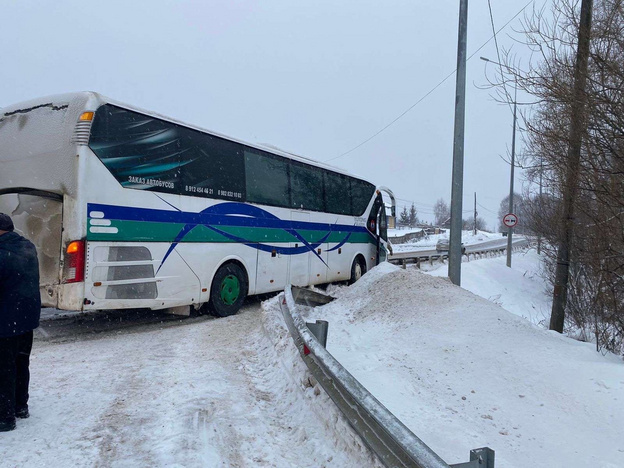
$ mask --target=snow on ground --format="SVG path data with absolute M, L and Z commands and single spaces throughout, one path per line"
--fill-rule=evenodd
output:
M 534 254 L 514 254 L 513 270 L 504 268 L 504 257 L 462 263 L 462 284 L 495 301 L 489 301 L 414 268 L 403 270 L 386 263 L 370 271 L 356 285 L 329 288 L 339 298 L 327 306 L 308 311 L 308 320 L 326 319 L 330 322 L 328 349 L 370 391 L 448 463 L 467 462 L 469 450 L 487 445 L 496 451 L 496 467 L 624 467 L 624 362 L 615 356 L 597 354 L 591 346 L 542 329 L 520 316 L 539 317 L 547 305 Z M 35 342 L 32 364 L 31 419 L 18 421 L 18 430 L 0 435 L 0 465 L 10 467 L 34 466 L 313 467 L 378 467 L 319 386 L 312 385 L 284 324 L 277 299 L 244 309 L 238 316 L 163 329 L 61 344 Z M 433 273 L 445 275 L 446 266 Z
M 532 323 L 548 327 L 551 309 L 552 298 L 543 277 L 542 266 L 539 257 L 534 249 L 530 249 L 524 252 L 513 253 L 511 269 L 506 266 L 506 255 L 496 257 L 463 262 L 461 266 L 461 287 L 499 305 L 508 311 L 527 319 Z M 448 273 L 448 265 L 436 263 L 437 269 L 428 272 L 434 276 L 446 277 Z
M 412 228 L 408 227 L 401 227 L 403 228 L 388 229 L 388 236 L 390 237 L 394 237 L 403 236 L 407 234 L 420 232 L 424 229 L 423 228 L 417 227 Z
M 449 231 L 442 234 L 427 235 L 423 238 L 402 244 L 392 244 L 393 252 L 401 252 L 419 250 L 427 250 L 434 249 L 438 240 L 442 238 L 449 239 Z M 462 233 L 462 243 L 467 246 L 491 240 L 501 239 L 502 235 L 499 233 L 491 233 L 484 231 L 477 231 L 476 236 L 472 230 L 464 230 Z
M 260 310 L 256 306 L 233 317 L 150 332 L 129 334 L 67 344 L 36 344 L 32 357 L 30 419 L 18 420 L 18 430 L 0 434 L 0 466 L 5 467 L 252 467 L 352 467 L 375 466 L 370 454 L 348 430 L 335 433 L 337 411 L 332 408 L 324 414 L 308 401 L 319 398 L 312 389 L 303 385 L 302 372 L 292 373 L 295 349 L 290 356 L 275 348 L 262 325 Z
M 336 288 L 337 301 L 311 312 L 307 320 L 324 319 L 330 321 L 328 350 L 385 405 L 448 463 L 466 461 L 470 449 L 487 446 L 496 450 L 496 467 L 595 467 L 612 468 L 624 466 L 624 364 L 617 356 L 597 354 L 591 344 L 579 342 L 542 329 L 488 301 L 453 285 L 446 279 L 432 277 L 415 269 L 402 270 L 390 264 L 371 271 L 351 288 Z

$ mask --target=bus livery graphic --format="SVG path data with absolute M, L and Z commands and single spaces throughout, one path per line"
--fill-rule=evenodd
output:
M 87 240 L 144 241 L 160 241 L 171 242 L 171 246 L 162 260 L 160 268 L 177 245 L 190 235 L 195 228 L 204 227 L 219 236 L 203 236 L 189 241 L 194 242 L 236 242 L 258 250 L 286 255 L 294 255 L 312 252 L 322 262 L 328 266 L 316 250 L 320 245 L 329 242 L 338 244 L 326 251 L 334 251 L 348 242 L 361 243 L 376 241 L 364 226 L 283 220 L 269 212 L 258 207 L 242 203 L 227 202 L 214 205 L 198 213 L 96 204 L 88 204 L 90 227 Z M 296 247 L 290 247 L 261 243 L 267 241 L 267 230 L 273 230 L 270 241 L 282 243 L 299 241 L 304 245 Z M 160 228 L 163 224 L 181 226 L 173 239 L 171 235 L 174 231 Z M 109 227 L 102 229 L 102 221 L 110 222 Z M 124 228 L 129 223 L 133 223 L 131 228 Z

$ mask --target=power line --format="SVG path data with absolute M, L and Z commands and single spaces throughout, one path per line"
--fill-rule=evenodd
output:
M 455 69 L 417 101 L 389 123 L 371 136 L 359 144 L 347 151 L 339 155 L 324 161 L 325 162 L 329 162 L 345 156 L 364 145 L 387 129 L 400 119 L 431 94 L 457 72 Z M 475 55 L 492 40 L 496 38 L 497 34 L 507 26 L 535 0 L 531 0 L 520 10 L 506 23 L 485 42 L 467 58 L 467 62 Z
M 492 9 L 490 0 L 488 0 L 488 6 L 492 31 L 494 35 L 494 39 L 497 56 L 498 63 L 501 75 L 503 77 L 503 67 L 500 54 L 500 51 L 496 35 L 497 35 L 495 28 Z M 511 102 L 511 97 L 506 88 L 505 81 L 503 78 L 502 82 L 505 94 L 507 103 L 511 109 L 510 100 Z
M 478 206 L 488 212 L 492 214 L 498 215 L 499 214 L 489 209 L 477 202 L 477 206 Z

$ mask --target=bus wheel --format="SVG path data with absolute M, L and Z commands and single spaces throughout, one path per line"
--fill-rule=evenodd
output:
M 219 317 L 224 317 L 236 314 L 240 308 L 247 294 L 248 288 L 248 282 L 247 277 L 243 269 L 238 265 L 234 263 L 228 263 L 219 268 L 215 275 L 212 282 L 208 307 L 212 314 Z
M 362 256 L 358 255 L 354 260 L 352 265 L 351 270 L 350 284 L 352 284 L 359 280 L 362 276 L 362 275 L 366 273 L 366 267 L 365 262 Z

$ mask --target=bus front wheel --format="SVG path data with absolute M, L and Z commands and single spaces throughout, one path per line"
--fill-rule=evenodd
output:
M 360 254 L 354 260 L 351 269 L 351 275 L 349 283 L 352 284 L 359 280 L 362 276 L 362 275 L 366 273 L 366 265 L 364 259 Z
M 248 280 L 244 270 L 237 263 L 227 263 L 219 268 L 213 279 L 210 292 L 210 297 L 208 305 L 209 311 L 214 315 L 220 317 L 224 317 L 236 314 L 241 307 L 248 291 Z

